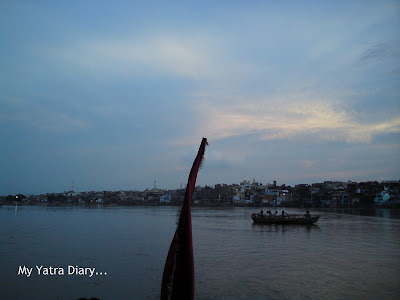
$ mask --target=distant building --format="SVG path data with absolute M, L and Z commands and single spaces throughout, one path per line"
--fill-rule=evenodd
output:
M 159 202 L 160 200 L 160 204 L 165 203 L 170 204 L 172 200 L 172 198 L 171 194 L 168 194 L 161 196 Z
M 242 202 L 241 199 L 240 195 L 238 194 L 234 195 L 232 198 L 232 202 L 235 203 L 241 203 Z
M 377 193 L 375 198 L 374 200 L 374 204 L 380 206 L 378 205 L 383 205 L 388 203 L 390 199 L 390 194 L 386 191 L 384 191 L 380 193 Z

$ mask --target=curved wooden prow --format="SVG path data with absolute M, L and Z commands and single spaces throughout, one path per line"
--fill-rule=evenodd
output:
M 180 215 L 178 225 L 169 249 L 164 269 L 161 288 L 161 299 L 194 299 L 194 266 L 193 253 L 192 234 L 191 211 L 191 203 L 192 197 L 195 187 L 198 171 L 204 158 L 205 148 L 208 144 L 206 138 L 203 138 L 189 175 L 184 201 Z

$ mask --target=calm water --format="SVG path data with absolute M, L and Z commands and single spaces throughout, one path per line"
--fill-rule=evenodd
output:
M 357 211 L 318 211 L 321 217 L 316 226 L 253 225 L 250 216 L 254 209 L 242 208 L 213 209 L 209 208 L 194 208 L 192 213 L 195 263 L 196 299 L 400 299 L 400 217 L 398 211 L 378 210 L 366 213 Z M 158 299 L 163 268 L 169 245 L 176 227 L 177 207 L 123 207 L 101 208 L 57 207 L 20 207 L 2 206 L 0 212 L 0 299 L 76 299 L 80 297 L 97 297 L 101 299 Z M 97 271 L 108 275 L 67 275 L 68 265 L 83 267 L 95 267 Z M 64 275 L 38 275 L 36 266 L 64 267 Z M 32 276 L 18 275 L 19 266 L 33 267 Z M 294 209 L 286 209 L 290 213 L 305 213 Z

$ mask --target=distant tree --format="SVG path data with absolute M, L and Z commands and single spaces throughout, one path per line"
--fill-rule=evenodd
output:
M 256 194 L 253 199 L 254 199 L 254 204 L 258 206 L 262 205 L 262 195 Z
M 360 206 L 364 208 L 373 207 L 374 203 L 374 195 L 361 195 L 360 198 Z
M 63 194 L 58 194 L 57 200 L 61 202 L 66 202 L 67 199 L 65 195 Z
M 6 197 L 6 201 L 15 201 L 16 199 L 14 195 L 9 195 Z
M 298 186 L 296 191 L 298 196 L 300 200 L 309 199 L 311 196 L 311 192 L 309 187 L 305 185 L 302 185 Z

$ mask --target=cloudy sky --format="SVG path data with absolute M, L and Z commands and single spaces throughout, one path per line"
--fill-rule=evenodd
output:
M 159 1 L 1 1 L 0 9 L 0 194 L 59 192 L 73 188 L 78 191 L 152 188 L 155 179 L 159 188 L 177 188 L 186 183 L 188 174 L 202 136 L 209 140 L 205 164 L 198 177 L 198 184 L 239 183 L 242 179 L 290 184 L 321 182 L 325 180 L 351 180 L 355 181 L 400 179 L 400 3 L 396 1 L 314 1 L 231 1 Z

